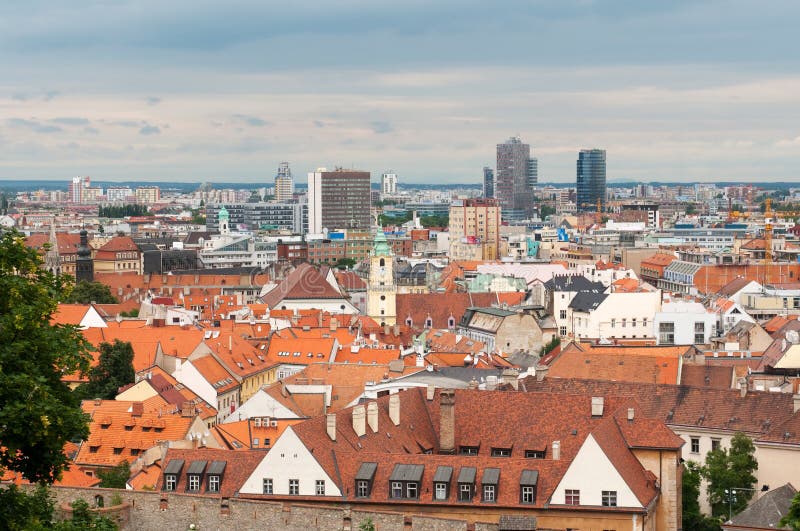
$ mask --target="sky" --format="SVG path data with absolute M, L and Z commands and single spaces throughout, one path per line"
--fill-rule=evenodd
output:
M 540 182 L 574 182 L 576 153 L 583 148 L 606 148 L 609 180 L 674 181 L 800 181 L 800 58 L 796 24 L 800 17 L 800 2 L 793 0 L 660 1 L 634 0 L 410 0 L 387 2 L 376 0 L 209 1 L 205 0 L 5 0 L 0 3 L 0 179 L 65 179 L 84 174 L 98 180 L 149 181 L 272 182 L 280 161 L 289 161 L 298 183 L 314 168 L 341 166 L 371 171 L 375 181 L 383 171 L 394 169 L 402 183 L 456 183 L 481 181 L 483 165 L 495 166 L 495 146 L 514 134 L 522 137 L 539 160 Z

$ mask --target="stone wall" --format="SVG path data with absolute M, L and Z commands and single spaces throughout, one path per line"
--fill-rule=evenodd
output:
M 377 531 L 404 530 L 439 531 L 478 529 L 482 531 L 497 531 L 497 524 L 475 524 L 471 527 L 463 520 L 410 515 L 394 512 L 374 512 L 354 510 L 347 504 L 328 507 L 308 504 L 245 500 L 236 498 L 222 499 L 186 494 L 92 488 L 52 487 L 51 490 L 56 499 L 56 505 L 60 506 L 81 498 L 94 506 L 98 496 L 102 497 L 106 510 L 110 510 L 112 496 L 119 493 L 124 504 L 128 505 L 129 520 L 122 530 L 129 531 L 143 529 L 188 530 L 192 523 L 201 531 L 236 529 L 238 531 L 273 529 L 292 531 L 307 531 L 314 529 L 357 531 L 361 524 L 371 519 Z

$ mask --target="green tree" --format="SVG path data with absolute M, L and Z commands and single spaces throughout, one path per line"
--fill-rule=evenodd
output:
M 712 516 L 727 517 L 729 512 L 736 514 L 745 508 L 754 494 L 754 488 L 756 481 L 754 474 L 758 467 L 754 454 L 755 449 L 752 440 L 740 431 L 732 438 L 730 448 L 713 450 L 707 454 L 704 475 L 708 482 L 707 490 L 712 509 Z M 730 493 L 735 490 L 735 496 Z
M 547 344 L 543 345 L 540 351 L 540 355 L 544 356 L 549 353 L 553 350 L 560 345 L 561 341 L 559 336 L 554 336 Z
M 335 264 L 335 267 L 341 269 L 351 269 L 356 264 L 356 260 L 351 258 L 339 258 Z
M 98 212 L 98 216 L 108 218 L 122 218 L 126 217 L 152 215 L 148 210 L 146 205 L 134 204 L 127 204 L 125 205 L 112 205 L 99 207 Z
M 449 215 L 429 215 L 427 216 L 420 216 L 420 223 L 422 226 L 427 228 L 432 227 L 447 227 L 449 224 Z
M 688 215 L 692 215 L 696 213 L 697 212 L 696 207 L 695 205 L 690 203 L 689 205 L 688 203 L 685 209 L 685 213 Z
M 703 472 L 703 467 L 693 461 L 689 461 L 684 464 L 684 468 L 682 476 L 682 507 L 683 529 L 687 531 L 719 531 L 720 527 L 717 520 L 706 516 L 701 513 L 699 501 L 700 488 Z
M 76 326 L 52 324 L 50 319 L 68 288 L 68 281 L 43 269 L 37 251 L 26 246 L 22 235 L 16 231 L 0 231 L 0 468 L 19 472 L 30 482 L 53 482 L 69 461 L 62 451 L 66 442 L 88 436 L 88 419 L 81 409 L 78 398 L 62 380 L 62 375 L 87 371 L 91 358 L 88 344 Z
M 108 286 L 99 282 L 93 282 L 82 280 L 76 284 L 69 295 L 63 302 L 69 303 L 88 304 L 92 302 L 99 304 L 114 304 L 119 302 L 111 292 Z
M 543 220 L 547 218 L 547 217 L 556 213 L 556 209 L 548 205 L 542 205 L 540 209 L 540 216 Z
M 800 531 L 800 492 L 798 492 L 793 499 L 789 510 L 785 516 L 780 520 L 779 524 L 783 527 L 788 527 L 793 531 Z
M 100 487 L 105 488 L 110 488 L 125 489 L 127 481 L 130 477 L 130 465 L 125 459 L 116 466 L 108 470 L 98 470 L 97 475 L 101 480 Z
M 117 394 L 119 388 L 134 382 L 135 378 L 135 372 L 133 366 L 134 353 L 131 343 L 115 340 L 113 344 L 105 342 L 100 344 L 100 353 L 98 364 L 88 371 L 89 382 L 81 385 L 76 390 L 76 394 L 81 397 L 87 399 L 99 398 L 104 399 L 113 399 Z
M 38 485 L 35 491 L 28 495 L 13 484 L 5 488 L 0 489 L 0 527 L 12 531 L 38 529 L 46 529 L 52 526 L 54 503 L 46 486 L 42 484 Z
M 71 503 L 72 511 L 72 519 L 55 523 L 52 527 L 55 531 L 85 531 L 89 530 L 96 531 L 114 531 L 118 530 L 118 526 L 110 519 L 92 512 L 87 502 L 81 498 Z

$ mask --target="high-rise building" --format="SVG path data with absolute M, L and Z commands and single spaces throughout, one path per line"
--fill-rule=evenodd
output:
M 528 158 L 527 169 L 527 174 L 528 184 L 531 189 L 533 189 L 537 186 L 538 182 L 538 159 L 534 157 Z
M 392 169 L 387 172 L 382 174 L 381 181 L 381 193 L 387 195 L 392 195 L 397 193 L 397 176 Z
M 579 151 L 577 163 L 577 198 L 576 202 L 578 211 L 596 211 L 598 200 L 603 208 L 606 202 L 606 151 L 599 149 L 588 149 Z
M 483 169 L 483 187 L 482 196 L 485 198 L 495 198 L 494 181 L 494 170 L 486 165 Z
M 275 178 L 275 200 L 279 202 L 287 202 L 293 200 L 294 188 L 292 174 L 288 162 L 280 162 L 277 174 Z
M 526 217 L 531 213 L 533 205 L 533 189 L 530 176 L 530 145 L 522 143 L 520 137 L 512 137 L 504 143 L 497 145 L 497 166 L 496 170 L 494 196 L 498 201 L 504 213 L 517 217 Z
M 79 177 L 81 176 L 72 178 L 72 179 L 68 186 L 68 198 L 69 202 L 78 204 L 86 202 L 86 195 L 84 190 L 91 187 L 90 176 Z
M 355 229 L 368 230 L 371 224 L 370 207 L 370 172 L 337 168 L 332 172 L 320 167 L 317 171 L 308 173 L 308 217 L 310 233 L 322 233 L 324 228 L 330 230 L 343 229 Z
M 149 186 L 147 187 L 137 187 L 135 190 L 135 196 L 138 203 L 147 204 L 151 204 L 156 203 L 160 201 L 160 188 L 157 186 Z
M 500 236 L 501 210 L 496 199 L 463 199 L 452 201 L 449 212 L 449 236 L 450 240 L 449 256 L 450 260 L 494 260 L 498 258 Z

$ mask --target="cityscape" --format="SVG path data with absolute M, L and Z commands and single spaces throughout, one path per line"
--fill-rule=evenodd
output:
M 13 75 L 0 86 L 0 448 L 0 530 L 247 530 L 680 531 L 800 530 L 800 136 L 793 115 L 800 100 L 795 55 L 786 51 L 799 7 L 778 1 L 771 12 L 748 0 L 726 10 L 711 2 L 647 6 L 629 2 L 512 2 L 507 9 L 476 4 L 406 5 L 238 2 L 226 7 L 126 0 L 65 9 L 56 2 L 4 8 L 1 54 Z

